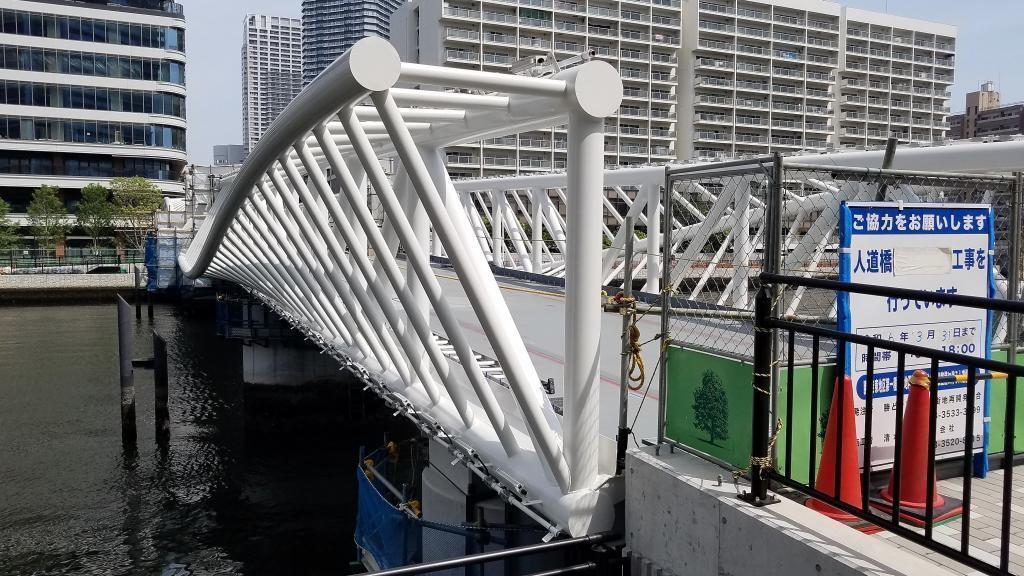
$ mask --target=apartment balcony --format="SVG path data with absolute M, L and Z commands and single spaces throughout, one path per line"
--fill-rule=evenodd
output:
M 651 0 L 651 4 L 657 5 L 677 8 L 681 6 L 680 0 Z
M 736 143 L 755 144 L 767 144 L 768 140 L 768 135 L 750 134 L 736 134 L 734 138 Z
M 619 33 L 613 29 L 601 27 L 590 26 L 587 28 L 587 32 L 592 35 L 608 37 L 610 38 L 619 36 Z
M 825 149 L 828 145 L 827 140 L 821 139 L 805 139 L 804 144 L 804 148 L 815 149 Z
M 444 16 L 474 20 L 478 20 L 482 17 L 480 11 L 470 10 L 454 7 L 446 7 L 442 10 Z
M 783 102 L 772 102 L 772 109 L 785 112 L 799 113 L 803 111 L 803 106 L 798 104 L 794 104 Z
M 772 74 L 776 76 L 784 76 L 792 78 L 796 78 L 800 79 L 804 77 L 804 73 L 802 71 L 798 70 L 782 68 L 772 68 Z
M 513 169 L 516 167 L 516 159 L 513 157 L 493 157 L 485 156 L 483 159 L 483 166 L 488 167 L 506 168 Z
M 767 12 L 753 9 L 743 8 L 736 9 L 737 16 L 750 19 L 766 21 L 770 21 L 772 16 Z
M 822 47 L 832 49 L 838 49 L 838 45 L 836 41 L 831 40 L 813 37 L 806 37 L 806 44 L 814 46 Z
M 806 26 L 806 20 L 791 16 L 778 14 L 774 16 L 774 21 L 789 25 L 798 27 L 802 27 Z
M 723 114 L 715 114 L 698 112 L 695 113 L 693 121 L 696 123 L 717 124 L 731 124 L 733 120 L 731 116 Z
M 772 34 L 772 38 L 775 40 L 784 42 L 797 44 L 801 44 L 805 43 L 805 37 L 803 36 L 792 34 L 786 33 L 776 32 Z
M 621 49 L 619 52 L 621 58 L 631 60 L 648 61 L 652 58 L 648 54 L 635 50 L 625 49 Z
M 842 135 L 847 136 L 857 136 L 861 137 L 865 136 L 866 131 L 862 128 L 844 127 L 842 130 Z
M 831 100 L 833 97 L 832 93 L 827 90 L 822 90 L 816 89 L 808 88 L 804 90 L 806 97 L 810 98 L 819 99 Z
M 504 44 L 513 46 L 517 44 L 517 39 L 516 35 L 495 33 L 488 32 L 484 34 L 484 42 L 490 44 Z
M 826 83 L 830 83 L 835 80 L 835 76 L 830 74 L 813 71 L 808 70 L 806 74 L 806 79 L 810 81 Z
M 839 32 L 839 25 L 831 22 L 816 20 L 808 20 L 807 26 L 811 28 L 822 30 L 826 30 L 835 32 Z
M 567 2 L 559 0 L 555 0 L 553 4 L 555 9 L 562 11 L 568 11 L 572 12 L 585 13 L 585 8 L 583 5 L 573 2 Z
M 546 39 L 534 38 L 519 37 L 519 41 L 518 43 L 520 47 L 534 48 L 546 50 L 552 48 L 552 42 Z
M 741 62 L 737 62 L 735 69 L 739 72 L 757 74 L 770 75 L 770 68 L 764 65 Z
M 805 112 L 807 115 L 824 116 L 832 116 L 832 109 L 827 106 L 821 106 L 807 105 L 805 108 Z
M 868 48 L 856 45 L 847 45 L 846 50 L 849 53 L 868 55 Z
M 768 83 L 744 81 L 745 80 L 739 80 L 735 83 L 737 90 L 751 91 L 766 92 L 770 91 L 770 86 Z
M 652 71 L 651 74 L 651 78 L 650 78 L 652 82 L 657 82 L 676 83 L 677 78 L 674 74 L 656 71 Z
M 695 103 L 699 104 L 717 106 L 733 106 L 733 99 L 729 97 L 717 96 L 702 94 L 698 94 L 695 98 Z
M 890 34 L 878 33 L 871 33 L 870 38 L 875 41 L 888 42 L 892 42 L 892 37 Z
M 677 62 L 677 56 L 673 54 L 665 54 L 655 53 L 651 52 L 650 59 L 652 62 L 665 63 L 671 63 L 673 64 Z
M 769 102 L 766 100 L 744 99 L 737 99 L 734 105 L 738 108 L 754 109 L 759 110 L 767 110 L 769 107 Z
M 675 95 L 670 92 L 666 91 L 655 90 L 651 90 L 650 95 L 652 100 L 659 101 L 675 101 L 676 99 Z
M 652 24 L 677 28 L 679 27 L 681 23 L 680 19 L 676 18 L 669 17 L 657 15 L 651 15 L 650 21 Z
M 733 69 L 733 63 L 725 60 L 716 60 L 704 58 L 696 58 L 696 67 L 699 68 L 722 69 L 726 70 Z
M 480 55 L 476 52 L 471 52 L 462 50 L 448 49 L 445 52 L 446 61 L 478 63 L 480 59 Z
M 758 46 L 743 44 L 737 44 L 734 49 L 740 53 L 756 55 L 770 59 L 771 53 L 770 49 Z
M 520 148 L 535 149 L 547 149 L 551 148 L 552 143 L 550 140 L 546 140 L 527 138 L 520 138 L 518 141 Z
M 619 18 L 619 12 L 615 10 L 603 7 L 597 6 L 589 6 L 587 9 L 587 13 L 591 15 L 607 17 L 608 18 Z
M 527 17 L 519 17 L 519 22 L 520 26 L 524 26 L 549 30 L 552 28 L 552 20 L 544 19 L 539 19 Z
M 448 166 L 469 167 L 479 167 L 480 163 L 477 157 L 466 155 L 446 155 L 446 163 Z
M 715 32 L 728 33 L 736 33 L 736 26 L 716 22 L 707 20 L 700 20 L 698 23 L 698 27 L 703 30 L 707 30 Z
M 494 12 L 482 11 L 482 20 L 513 25 L 517 23 L 518 19 L 515 14 L 509 14 Z
M 864 105 L 867 103 L 867 98 L 862 96 L 850 95 L 844 95 L 843 102 L 847 104 Z
M 629 145 L 620 145 L 618 148 L 619 153 L 629 155 L 645 156 L 649 154 L 649 149 L 647 146 Z
M 804 90 L 798 87 L 775 84 L 771 86 L 773 92 L 778 93 L 796 95 L 802 95 Z
M 838 63 L 838 58 L 834 57 L 826 57 L 810 54 L 805 57 L 806 62 L 814 64 L 833 66 L 836 66 Z
M 867 84 L 866 80 L 852 78 L 848 78 L 843 80 L 843 86 L 847 88 L 866 88 Z
M 463 40 L 473 42 L 479 41 L 480 37 L 480 32 L 454 28 L 446 28 L 445 38 L 451 40 Z
M 777 137 L 772 136 L 771 141 L 771 145 L 790 147 L 804 147 L 803 140 L 799 138 Z
M 491 54 L 485 53 L 482 57 L 482 62 L 485 64 L 504 66 L 510 66 L 516 60 L 513 56 L 498 54 Z
M 639 127 L 621 126 L 618 131 L 618 133 L 624 136 L 637 137 L 642 137 L 647 135 L 649 131 L 645 128 Z
M 651 150 L 651 155 L 653 156 L 674 157 L 675 155 L 674 151 L 671 147 L 667 146 L 652 146 L 650 150 Z
M 732 140 L 732 136 L 728 133 L 711 131 L 697 131 L 695 134 L 695 139 L 701 141 L 728 142 Z
M 832 131 L 832 127 L 826 123 L 816 123 L 806 122 L 804 128 L 805 130 L 815 132 L 824 132 L 829 133 Z
M 734 14 L 735 12 L 732 7 L 725 5 L 708 2 L 699 2 L 698 7 L 699 10 L 705 12 L 710 12 L 722 14 Z
M 514 148 L 517 144 L 517 139 L 513 136 L 504 136 L 506 137 L 495 138 L 486 140 L 483 142 L 486 146 L 501 147 L 507 147 Z
M 677 134 L 674 131 L 660 128 L 651 128 L 650 132 L 651 138 L 658 138 L 675 139 Z
M 649 93 L 645 90 L 641 90 L 635 89 L 627 88 L 623 90 L 623 97 L 628 99 L 641 100 L 648 100 Z
M 649 114 L 651 118 L 656 119 L 666 119 L 670 120 L 675 118 L 675 113 L 668 110 L 664 110 L 660 109 L 652 108 Z
M 525 169 L 550 169 L 552 166 L 552 161 L 545 159 L 541 159 L 519 158 L 519 167 Z
M 635 108 L 621 107 L 618 112 L 619 116 L 638 118 L 644 118 L 648 117 L 648 113 L 646 110 Z
M 680 38 L 677 36 L 667 35 L 658 33 L 650 34 L 651 41 L 655 43 L 671 45 L 672 46 L 680 46 Z
M 771 36 L 769 31 L 765 29 L 742 26 L 735 26 L 735 33 L 760 38 L 770 38 Z
M 768 119 L 764 117 L 750 116 L 736 116 L 736 124 L 749 127 L 768 127 Z
M 776 119 L 778 120 L 773 120 L 771 124 L 773 128 L 780 128 L 794 130 L 798 130 L 802 128 L 802 122 L 795 120 Z
M 912 92 L 912 86 L 909 84 L 891 84 L 891 91 L 894 92 L 906 93 L 908 94 Z

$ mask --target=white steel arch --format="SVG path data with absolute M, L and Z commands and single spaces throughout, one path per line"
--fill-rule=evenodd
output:
M 608 63 L 592 61 L 545 79 L 401 63 L 390 44 L 377 38 L 364 38 L 309 85 L 275 121 L 235 177 L 228 181 L 179 266 L 191 278 L 206 274 L 244 286 L 344 362 L 361 372 L 375 389 L 427 431 L 447 442 L 454 456 L 488 479 L 496 490 L 553 530 L 579 534 L 610 527 L 613 500 L 598 464 L 598 380 L 600 321 L 601 201 L 587 191 L 603 189 L 603 118 L 617 110 L 623 93 L 620 77 Z M 566 216 L 557 215 L 566 259 L 564 418 L 554 412 L 509 310 L 488 267 L 481 238 L 444 168 L 443 146 L 567 123 L 569 129 L 566 197 L 574 199 Z M 449 257 L 496 361 L 481 357 L 449 304 L 429 261 L 431 253 Z M 383 205 L 384 219 L 379 225 L 367 205 L 367 183 Z M 400 164 L 395 175 L 386 174 L 380 157 L 394 155 Z

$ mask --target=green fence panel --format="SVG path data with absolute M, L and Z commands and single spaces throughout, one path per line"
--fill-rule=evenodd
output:
M 812 368 L 808 366 L 796 366 L 793 371 L 793 416 L 789 415 L 787 410 L 788 368 L 781 368 L 779 381 L 775 391 L 778 414 L 783 423 L 776 442 L 777 466 L 783 473 L 788 456 L 786 447 L 787 426 L 792 430 L 792 461 L 791 476 L 795 480 L 809 484 L 808 465 L 811 424 L 811 407 Z M 820 460 L 820 454 L 834 387 L 834 365 L 821 365 L 817 368 L 819 388 L 817 408 L 815 412 L 817 420 L 816 469 Z
M 990 413 L 989 454 L 995 454 L 1004 452 L 1005 442 L 1005 415 L 1007 380 L 992 380 L 990 388 Z M 1024 394 L 1018 385 L 1018 392 L 1015 416 L 1015 439 L 1014 452 L 1024 452 Z M 1007 358 L 1006 350 L 995 350 L 990 354 L 993 360 L 1005 362 Z M 1024 365 L 1024 357 L 1018 352 L 1018 365 Z
M 670 439 L 705 453 L 740 468 L 746 467 L 751 451 L 752 383 L 752 363 L 742 360 L 692 349 L 673 346 L 668 349 L 667 363 L 668 383 L 668 395 L 666 406 L 666 436 Z

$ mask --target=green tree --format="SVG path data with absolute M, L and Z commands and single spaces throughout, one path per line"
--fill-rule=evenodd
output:
M 63 202 L 58 195 L 58 188 L 44 185 L 33 192 L 32 199 L 27 210 L 29 220 L 32 231 L 41 247 L 51 249 L 64 239 L 69 227 L 66 209 Z
M 134 249 L 143 249 L 147 234 L 154 228 L 154 212 L 160 208 L 162 201 L 162 196 L 159 189 L 147 179 L 140 177 L 118 177 L 111 180 L 111 188 L 113 195 L 114 213 L 120 225 L 128 247 Z
M 16 226 L 10 220 L 8 216 L 10 212 L 10 205 L 0 198 L 0 249 L 10 249 L 14 247 L 18 240 L 16 232 Z
M 114 215 L 114 208 L 109 199 L 110 192 L 100 184 L 91 184 L 82 189 L 82 199 L 78 205 L 77 214 L 78 223 L 92 239 L 94 248 L 98 247 L 100 237 L 112 227 Z
M 701 386 L 694 393 L 694 403 L 692 407 L 694 411 L 694 427 L 709 434 L 711 444 L 715 444 L 715 441 L 728 439 L 728 399 L 721 380 L 717 374 L 709 370 L 703 374 Z

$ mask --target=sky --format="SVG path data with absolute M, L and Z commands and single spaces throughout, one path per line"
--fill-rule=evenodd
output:
M 244 16 L 251 13 L 298 17 L 300 13 L 300 0 L 178 0 L 183 4 L 187 21 L 188 141 L 189 161 L 198 164 L 212 163 L 212 147 L 216 144 L 236 144 L 242 141 L 241 110 L 241 45 Z M 986 80 L 996 81 L 1004 103 L 1024 100 L 1024 73 L 1020 72 L 1024 54 L 1020 25 L 1024 20 L 1024 0 L 844 0 L 843 5 L 953 24 L 958 27 L 955 79 L 950 106 L 954 112 L 963 110 L 965 93 L 975 90 Z

